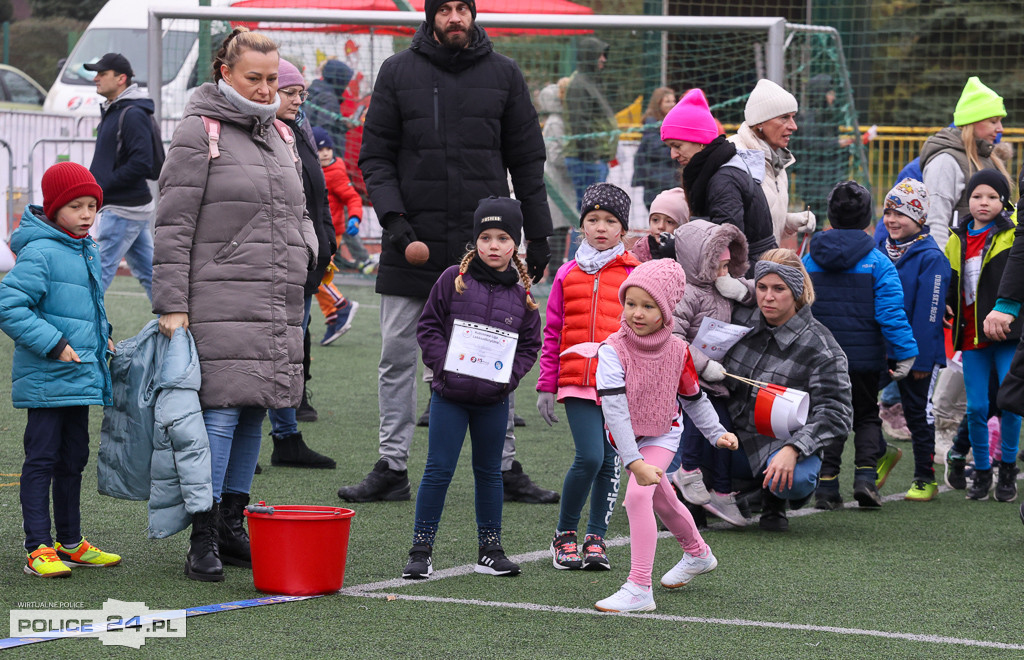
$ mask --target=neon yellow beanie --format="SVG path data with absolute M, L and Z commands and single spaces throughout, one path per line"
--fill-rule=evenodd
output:
M 954 125 L 961 127 L 989 118 L 1006 116 L 1006 112 L 1003 99 L 991 89 L 982 83 L 978 77 L 970 77 L 967 82 L 957 103 L 954 113 Z

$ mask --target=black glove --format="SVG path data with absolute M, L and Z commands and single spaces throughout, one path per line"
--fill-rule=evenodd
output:
M 659 259 L 664 258 L 675 259 L 674 235 L 667 232 L 661 232 L 657 239 L 653 236 L 648 236 L 648 241 L 651 255 L 653 259 Z
M 392 245 L 397 249 L 399 253 L 403 253 L 408 245 L 417 240 L 417 238 L 411 226 L 402 214 L 395 213 L 388 213 L 384 219 L 384 228 Z
M 534 283 L 538 282 L 543 278 L 546 267 L 550 260 L 551 255 L 551 251 L 548 243 L 548 239 L 545 237 L 540 239 L 528 240 L 526 250 L 526 263 L 528 272 Z

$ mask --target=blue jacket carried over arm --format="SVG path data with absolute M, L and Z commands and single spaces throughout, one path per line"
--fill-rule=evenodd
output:
M 902 287 L 897 271 L 887 256 L 877 251 L 872 237 L 863 231 L 851 229 L 834 229 L 813 235 L 809 252 L 803 259 L 814 286 L 816 299 L 812 307 L 813 316 L 829 329 L 847 356 L 850 371 L 883 371 L 886 367 L 886 355 L 898 361 L 917 356 L 918 348 L 905 312 Z
M 919 352 L 912 369 L 916 371 L 931 372 L 934 366 L 946 366 L 945 341 L 943 327 L 946 297 L 951 275 L 951 267 L 943 252 L 929 234 L 923 233 L 918 240 L 914 241 L 895 265 L 903 287 L 904 309 L 912 328 L 914 338 L 917 343 Z M 887 257 L 885 246 L 886 239 L 882 238 L 878 243 L 877 249 Z
M 178 329 L 170 340 L 159 332 L 157 320 L 152 320 L 135 337 L 119 342 L 111 366 L 114 388 L 114 405 L 105 409 L 98 460 L 98 490 L 102 494 L 122 499 L 149 500 L 149 538 L 165 538 L 188 528 L 194 513 L 209 510 L 212 500 L 211 463 L 208 438 L 198 395 L 201 382 L 198 356 L 190 332 Z

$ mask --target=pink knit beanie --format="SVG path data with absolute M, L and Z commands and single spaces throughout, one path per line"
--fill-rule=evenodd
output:
M 651 215 L 657 213 L 668 216 L 681 225 L 686 224 L 689 220 L 689 209 L 683 188 L 677 187 L 659 193 L 651 203 L 649 211 Z
M 682 98 L 669 112 L 663 121 L 661 128 L 661 137 L 662 141 L 671 139 L 697 143 L 706 145 L 713 141 L 719 134 L 719 129 L 710 111 L 706 98 L 700 89 L 691 89 Z
M 636 286 L 644 290 L 655 300 L 659 307 L 665 327 L 670 329 L 674 326 L 673 313 L 683 296 L 685 287 L 685 273 L 681 265 L 673 259 L 655 259 L 641 264 L 633 270 L 620 286 L 618 295 L 621 304 L 625 304 L 625 294 L 628 288 Z
M 279 88 L 283 88 L 298 85 L 304 89 L 307 87 L 306 82 L 302 74 L 295 65 L 281 57 L 279 61 L 278 82 Z

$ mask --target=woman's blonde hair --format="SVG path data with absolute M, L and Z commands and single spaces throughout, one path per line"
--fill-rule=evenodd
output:
M 649 118 L 658 121 L 664 120 L 666 113 L 661 110 L 661 103 L 664 97 L 671 94 L 675 97 L 675 91 L 669 87 L 660 87 L 653 90 L 644 118 Z
M 974 125 L 980 122 L 976 122 L 971 124 L 961 127 L 961 137 L 969 163 L 969 172 L 965 173 L 968 180 L 972 174 L 984 168 L 980 161 L 976 139 L 974 135 Z M 1003 176 L 1012 187 L 1013 183 L 1012 178 L 1008 172 L 1002 159 L 994 152 L 989 156 L 995 167 Z
M 258 32 L 252 32 L 244 27 L 238 27 L 233 30 L 223 41 L 213 60 L 212 67 L 212 75 L 215 83 L 222 79 L 221 65 L 226 65 L 230 70 L 235 65 L 245 51 L 253 50 L 265 54 L 278 51 L 278 46 L 272 39 Z
M 803 263 L 800 258 L 794 250 L 786 248 L 775 248 L 760 255 L 759 261 L 768 261 L 799 269 L 803 274 L 803 279 L 804 289 L 802 295 L 795 300 L 797 310 L 801 309 L 803 306 L 813 304 L 815 297 L 812 281 Z
M 518 255 L 514 253 L 512 257 L 512 262 L 519 274 L 520 282 L 524 285 L 526 296 L 525 306 L 530 310 L 534 310 L 538 309 L 538 305 L 532 296 L 530 289 L 532 281 L 529 275 L 527 268 Z M 470 263 L 477 255 L 476 248 L 467 251 L 459 266 L 459 274 L 455 280 L 455 289 L 457 293 L 461 295 L 466 290 L 466 286 L 463 276 L 465 274 Z

